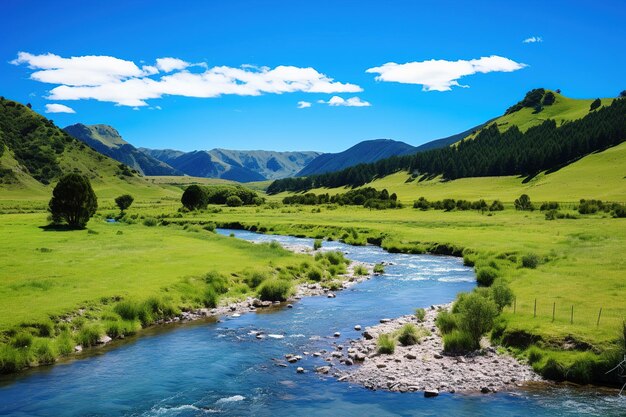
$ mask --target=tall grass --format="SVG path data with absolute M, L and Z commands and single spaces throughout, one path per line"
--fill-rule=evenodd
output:
M 380 354 L 393 354 L 395 351 L 396 343 L 395 339 L 388 334 L 382 334 L 378 337 L 377 344 L 377 352 Z
M 268 301 L 285 301 L 289 296 L 292 292 L 292 286 L 291 282 L 284 280 L 276 278 L 270 278 L 263 282 L 259 288 L 258 295 L 261 300 Z

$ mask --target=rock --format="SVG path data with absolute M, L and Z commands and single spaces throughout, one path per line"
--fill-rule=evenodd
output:
M 298 362 L 298 359 L 295 357 L 291 357 L 286 360 L 290 363 L 294 363 Z
M 319 352 L 315 352 L 312 354 L 314 357 L 318 357 L 321 356 L 321 353 Z
M 331 353 L 331 356 L 335 358 L 341 358 L 343 356 L 341 352 L 337 351 L 335 351 Z
M 354 363 L 352 359 L 348 358 L 347 358 L 344 363 L 344 364 L 348 366 L 352 366 Z
M 334 293 L 330 292 L 327 294 L 327 298 L 336 298 L 336 295 Z
M 272 302 L 270 301 L 262 301 L 261 303 L 261 307 L 268 307 L 272 306 Z
M 293 308 L 293 305 L 292 304 L 287 304 L 287 308 L 291 308 L 289 309 Z
M 435 397 L 439 395 L 439 391 L 436 389 L 430 389 L 424 391 L 424 397 L 429 398 Z
M 367 331 L 366 331 L 362 333 L 363 337 L 367 340 L 372 340 L 374 338 L 372 334 Z
M 437 353 L 436 353 L 432 356 L 436 359 L 441 359 L 444 357 L 441 354 Z
M 256 339 L 263 339 L 266 337 L 262 334 L 257 334 L 256 337 Z
M 358 353 L 354 356 L 354 360 L 362 362 L 363 361 L 366 359 L 366 355 L 362 353 Z
M 331 368 L 330 366 L 322 366 L 315 368 L 316 373 L 327 374 L 330 372 Z
M 341 336 L 341 333 L 339 332 L 335 332 L 333 336 L 336 338 L 337 338 Z
M 230 311 L 235 311 L 236 309 L 236 307 L 234 306 L 230 306 Z M 184 313 L 183 314 L 184 316 Z
M 387 323 L 391 322 L 391 319 L 387 318 L 382 318 L 384 319 L 380 319 L 380 323 Z
M 378 363 L 377 365 L 376 363 L 377 368 L 382 369 L 387 367 L 387 365 L 382 363 Z
M 77 345 L 74 347 L 74 351 L 78 353 L 81 352 L 82 352 L 83 348 L 81 345 Z
M 410 359 L 408 360 L 413 360 L 417 359 L 417 356 L 411 353 L 407 353 L 405 356 L 405 358 Z
M 303 367 L 298 367 L 296 370 L 297 373 L 304 373 L 304 371 L 305 371 Z
M 111 337 L 104 335 L 105 336 L 101 336 L 98 341 L 99 344 L 105 344 L 111 342 Z
M 359 331 L 361 330 L 361 326 L 359 325 L 355 325 L 354 328 L 355 331 Z
M 481 387 L 480 392 L 484 394 L 490 393 L 491 391 L 492 390 L 488 387 L 485 386 Z
M 238 318 L 242 316 L 238 313 L 233 313 L 231 317 L 236 318 Z

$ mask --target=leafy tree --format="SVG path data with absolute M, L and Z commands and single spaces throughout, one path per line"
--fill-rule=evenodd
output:
M 236 195 L 232 195 L 226 198 L 226 205 L 230 207 L 239 207 L 243 205 L 243 201 Z
M 518 210 L 523 211 L 532 211 L 534 208 L 529 196 L 526 194 L 522 194 L 519 198 L 514 201 L 515 208 Z
M 124 194 L 116 198 L 115 201 L 116 204 L 120 210 L 121 214 L 122 213 L 131 206 L 134 200 L 132 196 L 128 194 Z
M 590 111 L 593 111 L 601 106 L 601 100 L 598 98 L 591 103 L 590 107 Z
M 474 292 L 468 294 L 459 301 L 460 305 L 458 307 L 460 314 L 459 327 L 471 336 L 476 348 L 478 348 L 481 337 L 493 327 L 494 320 L 498 313 L 498 309 L 496 303 L 491 299 Z
M 62 177 L 53 190 L 53 196 L 49 203 L 49 209 L 55 222 L 65 221 L 72 228 L 83 228 L 89 220 L 95 213 L 97 209 L 97 198 L 92 188 L 88 178 L 76 173 L 71 173 Z
M 181 202 L 186 209 L 190 210 L 194 210 L 200 208 L 205 208 L 207 205 L 207 194 L 204 188 L 194 184 L 187 187 L 184 192 L 181 198 Z
M 620 92 L 619 97 L 620 98 L 626 98 L 626 90 L 624 90 Z
M 553 92 L 548 92 L 544 95 L 543 100 L 543 105 L 546 106 L 552 105 L 555 101 L 556 98 Z

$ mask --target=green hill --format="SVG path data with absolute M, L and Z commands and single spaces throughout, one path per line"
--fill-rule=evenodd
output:
M 131 144 L 125 141 L 121 136 L 117 130 L 110 126 L 101 124 L 95 125 L 86 125 L 78 123 L 62 129 L 67 133 L 73 137 L 85 143 L 97 151 L 116 160 L 145 175 L 181 175 L 182 173 L 163 162 L 155 158 L 140 151 Z
M 125 165 L 99 153 L 65 133 L 50 120 L 19 103 L 2 98 L 0 102 L 0 200 L 45 199 L 50 197 L 52 185 L 65 173 L 78 172 L 88 176 L 98 196 L 104 198 L 113 198 L 123 193 L 128 193 L 148 198 L 155 198 L 168 195 L 175 196 L 180 194 L 180 190 L 174 187 L 165 188 L 159 185 L 148 183 L 144 178 L 133 172 Z

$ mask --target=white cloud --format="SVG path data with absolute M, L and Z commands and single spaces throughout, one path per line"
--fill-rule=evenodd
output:
M 297 108 L 301 109 L 305 108 L 309 108 L 313 105 L 312 104 L 311 102 L 303 101 L 299 101 L 297 104 Z
M 50 91 L 48 98 L 54 100 L 73 100 L 92 99 L 133 107 L 148 105 L 146 101 L 168 95 L 204 98 L 217 97 L 227 94 L 246 96 L 257 96 L 263 94 L 279 94 L 293 92 L 322 93 L 342 93 L 364 91 L 358 85 L 338 82 L 311 67 L 279 66 L 272 68 L 246 65 L 238 68 L 225 66 L 208 67 L 205 63 L 191 64 L 176 58 L 157 58 L 155 66 L 143 65 L 141 69 L 133 62 L 105 56 L 91 56 L 64 58 L 52 54 L 36 55 L 20 52 L 17 59 L 10 63 L 17 65 L 24 64 L 36 71 L 31 74 L 31 78 L 38 81 L 58 85 Z
M 65 105 L 61 104 L 58 104 L 54 103 L 56 104 L 46 104 L 45 106 L 46 108 L 45 112 L 48 113 L 76 113 L 75 110 Z
M 176 70 L 181 70 L 188 67 L 190 64 L 180 59 L 176 58 L 167 57 L 165 58 L 158 58 L 156 61 L 156 67 L 161 70 L 165 72 L 170 72 Z
M 539 43 L 543 42 L 543 41 L 542 37 L 537 36 L 533 36 L 528 38 L 527 38 L 522 41 L 524 43 Z
M 418 84 L 423 86 L 423 91 L 450 91 L 452 86 L 468 88 L 469 86 L 459 84 L 458 80 L 462 77 L 478 73 L 499 72 L 510 72 L 525 68 L 526 64 L 516 62 L 507 58 L 495 56 L 483 57 L 478 59 L 453 61 L 439 60 L 432 60 L 399 64 L 390 62 L 378 67 L 367 69 L 366 73 L 377 73 L 376 80 L 409 84 Z
M 367 107 L 371 106 L 371 103 L 362 100 L 358 97 L 353 97 L 346 100 L 341 97 L 337 96 L 332 96 L 329 101 L 319 100 L 318 103 L 323 104 L 327 104 L 330 106 L 335 106 L 358 107 Z

